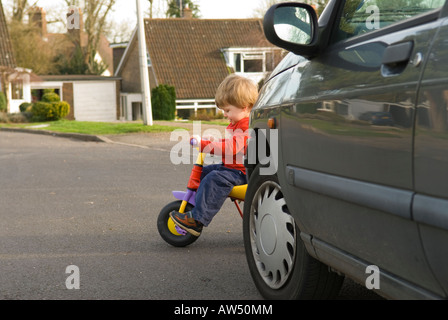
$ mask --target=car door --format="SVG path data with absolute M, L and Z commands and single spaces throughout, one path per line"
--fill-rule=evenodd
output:
M 423 243 L 429 262 L 434 273 L 442 285 L 446 292 L 448 292 L 448 159 L 448 71 L 446 67 L 448 63 L 448 21 L 445 10 L 442 25 L 434 41 L 423 76 L 418 102 L 415 141 L 415 188 L 417 193 L 413 205 L 413 213 L 415 220 L 419 222 L 420 231 Z
M 418 227 L 411 217 L 411 204 L 413 197 L 413 137 L 415 109 L 420 76 L 432 39 L 440 24 L 439 13 L 444 1 L 370 1 L 348 0 L 339 2 L 334 6 L 332 31 L 329 46 L 315 58 L 298 64 L 290 81 L 282 104 L 281 127 L 282 144 L 289 148 L 282 147 L 282 162 L 286 170 L 278 177 L 293 188 L 285 188 L 285 196 L 302 229 L 312 240 L 316 254 L 321 260 L 338 267 L 337 256 L 343 269 L 345 263 L 353 258 L 362 265 L 374 264 L 380 268 L 384 279 L 393 278 L 396 283 L 402 280 L 424 292 L 428 290 L 439 295 L 444 294 L 428 266 L 420 240 Z

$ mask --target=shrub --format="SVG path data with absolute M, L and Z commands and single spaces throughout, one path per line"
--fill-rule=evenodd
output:
M 27 111 L 27 108 L 28 110 L 31 106 L 32 108 L 32 104 L 27 102 L 23 102 L 25 103 L 22 103 L 19 107 L 20 112 L 22 113 Z
M 9 121 L 8 115 L 4 112 L 0 111 L 0 123 L 8 123 Z
M 6 112 L 7 108 L 7 102 L 5 94 L 2 92 L 0 92 L 0 112 Z
M 40 101 L 33 104 L 31 109 L 26 111 L 30 111 L 32 116 L 32 121 L 36 122 L 43 121 L 53 121 L 61 119 L 66 117 L 70 110 L 70 105 L 66 101 L 48 102 Z
M 218 119 L 223 119 L 224 117 L 222 113 L 220 112 L 216 113 L 214 109 L 210 109 L 206 110 L 207 109 L 200 109 L 202 110 L 198 110 L 196 115 L 194 115 L 194 114 L 189 117 L 189 120 L 196 121 L 210 121 Z
M 55 89 L 51 88 L 46 88 L 48 89 L 43 89 L 43 93 L 44 95 L 48 93 L 55 93 Z
M 52 103 L 44 102 L 41 101 L 34 103 L 31 112 L 33 116 L 32 115 L 32 120 L 35 121 L 49 121 L 58 120 L 57 115 L 57 111 L 56 104 Z
M 172 86 L 162 84 L 152 90 L 151 95 L 152 112 L 154 120 L 175 120 L 176 104 L 176 99 L 175 88 Z
M 57 115 L 59 119 L 64 118 L 69 114 L 70 109 L 70 105 L 65 101 L 60 101 L 54 104 L 56 104 Z
M 29 118 L 28 118 L 27 114 L 22 112 L 23 113 L 13 113 L 8 115 L 9 121 L 9 122 L 14 123 L 24 123 L 29 122 Z
M 44 102 L 52 103 L 53 102 L 59 102 L 60 100 L 60 99 L 59 95 L 53 92 L 48 92 L 43 95 L 41 101 Z
M 32 122 L 33 118 L 33 115 L 31 111 L 31 107 L 28 108 L 30 109 L 26 111 L 22 113 L 21 113 L 25 119 L 26 120 L 22 122 Z

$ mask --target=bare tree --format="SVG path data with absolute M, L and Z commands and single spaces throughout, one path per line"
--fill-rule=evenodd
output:
M 149 4 L 150 4 L 149 11 L 149 18 L 151 18 L 152 20 L 153 16 L 153 4 L 154 0 L 148 0 Z
M 35 14 L 35 8 L 39 0 L 33 0 L 31 3 L 27 0 L 12 0 L 12 8 L 8 25 L 9 32 L 11 36 L 11 43 L 13 47 L 15 58 L 17 65 L 23 68 L 30 69 L 37 74 L 48 74 L 53 72 L 55 68 L 52 61 L 54 52 L 56 45 L 49 46 L 42 31 L 42 26 L 38 26 L 31 16 Z M 30 20 L 26 22 L 25 17 L 30 14 Z
M 187 7 L 191 10 L 193 18 L 199 18 L 200 16 L 200 10 L 198 5 L 196 4 L 191 0 L 167 0 L 168 10 L 167 8 L 166 16 L 169 17 L 184 17 L 184 11 Z
M 112 9 L 115 4 L 116 0 L 65 0 L 68 7 L 76 7 L 82 9 L 84 21 L 84 30 L 80 30 L 85 32 L 87 36 L 87 43 L 85 48 L 83 48 L 82 53 L 84 56 L 84 60 L 88 67 L 88 72 L 92 74 L 100 74 L 105 68 L 98 65 L 98 64 L 95 60 L 95 56 L 100 44 L 101 38 L 106 31 L 108 25 L 107 22 L 107 18 Z
M 133 20 L 129 18 L 122 21 L 117 22 L 115 21 L 111 21 L 109 25 L 107 32 L 106 30 L 106 35 L 109 41 L 112 43 L 128 42 L 130 40 L 132 33 L 135 28 L 135 24 Z
M 149 18 L 162 18 L 166 17 L 166 9 L 168 5 L 169 0 L 147 0 L 149 4 L 149 8 L 147 12 L 146 12 Z
M 31 2 L 31 4 L 26 0 L 12 0 L 12 20 L 15 21 L 19 22 L 23 22 L 24 18 L 26 15 L 29 8 L 37 5 L 39 1 L 40 0 L 35 0 Z
M 29 69 L 32 69 L 35 74 L 49 74 L 54 72 L 53 57 L 57 45 L 49 46 L 47 42 L 43 39 L 39 29 L 35 26 L 31 24 L 25 24 L 18 21 L 12 20 L 9 25 L 9 29 L 11 37 L 11 41 L 14 51 L 15 58 L 18 66 Z
M 12 19 L 13 21 L 22 22 L 24 17 L 26 13 L 26 10 L 28 6 L 28 0 L 14 0 L 13 3 L 12 15 Z
M 99 46 L 101 38 L 105 32 L 107 15 L 111 10 L 116 1 L 117 0 L 85 0 L 85 10 L 84 12 L 86 16 L 85 23 L 85 31 L 87 35 L 87 46 L 86 50 L 87 58 L 87 63 L 89 67 L 89 72 L 96 73 L 95 66 L 97 65 L 95 61 L 95 56 Z

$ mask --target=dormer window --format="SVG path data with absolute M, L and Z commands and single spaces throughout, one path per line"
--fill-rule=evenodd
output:
M 271 72 L 275 66 L 274 56 L 274 52 L 272 48 L 227 48 L 222 50 L 226 60 L 227 65 L 233 69 L 236 73 L 247 74 L 252 74 L 254 73 L 263 74 L 267 72 Z

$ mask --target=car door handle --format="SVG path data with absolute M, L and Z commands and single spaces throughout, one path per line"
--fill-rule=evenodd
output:
M 413 49 L 414 44 L 412 40 L 408 42 L 405 42 L 391 45 L 387 47 L 384 53 L 382 63 L 385 65 L 393 65 L 398 64 L 405 63 L 409 62 Z
M 409 41 L 390 45 L 385 50 L 382 61 L 382 67 L 381 69 L 382 75 L 386 77 L 389 76 L 397 75 L 403 72 L 410 60 L 413 51 L 414 45 L 413 41 Z

